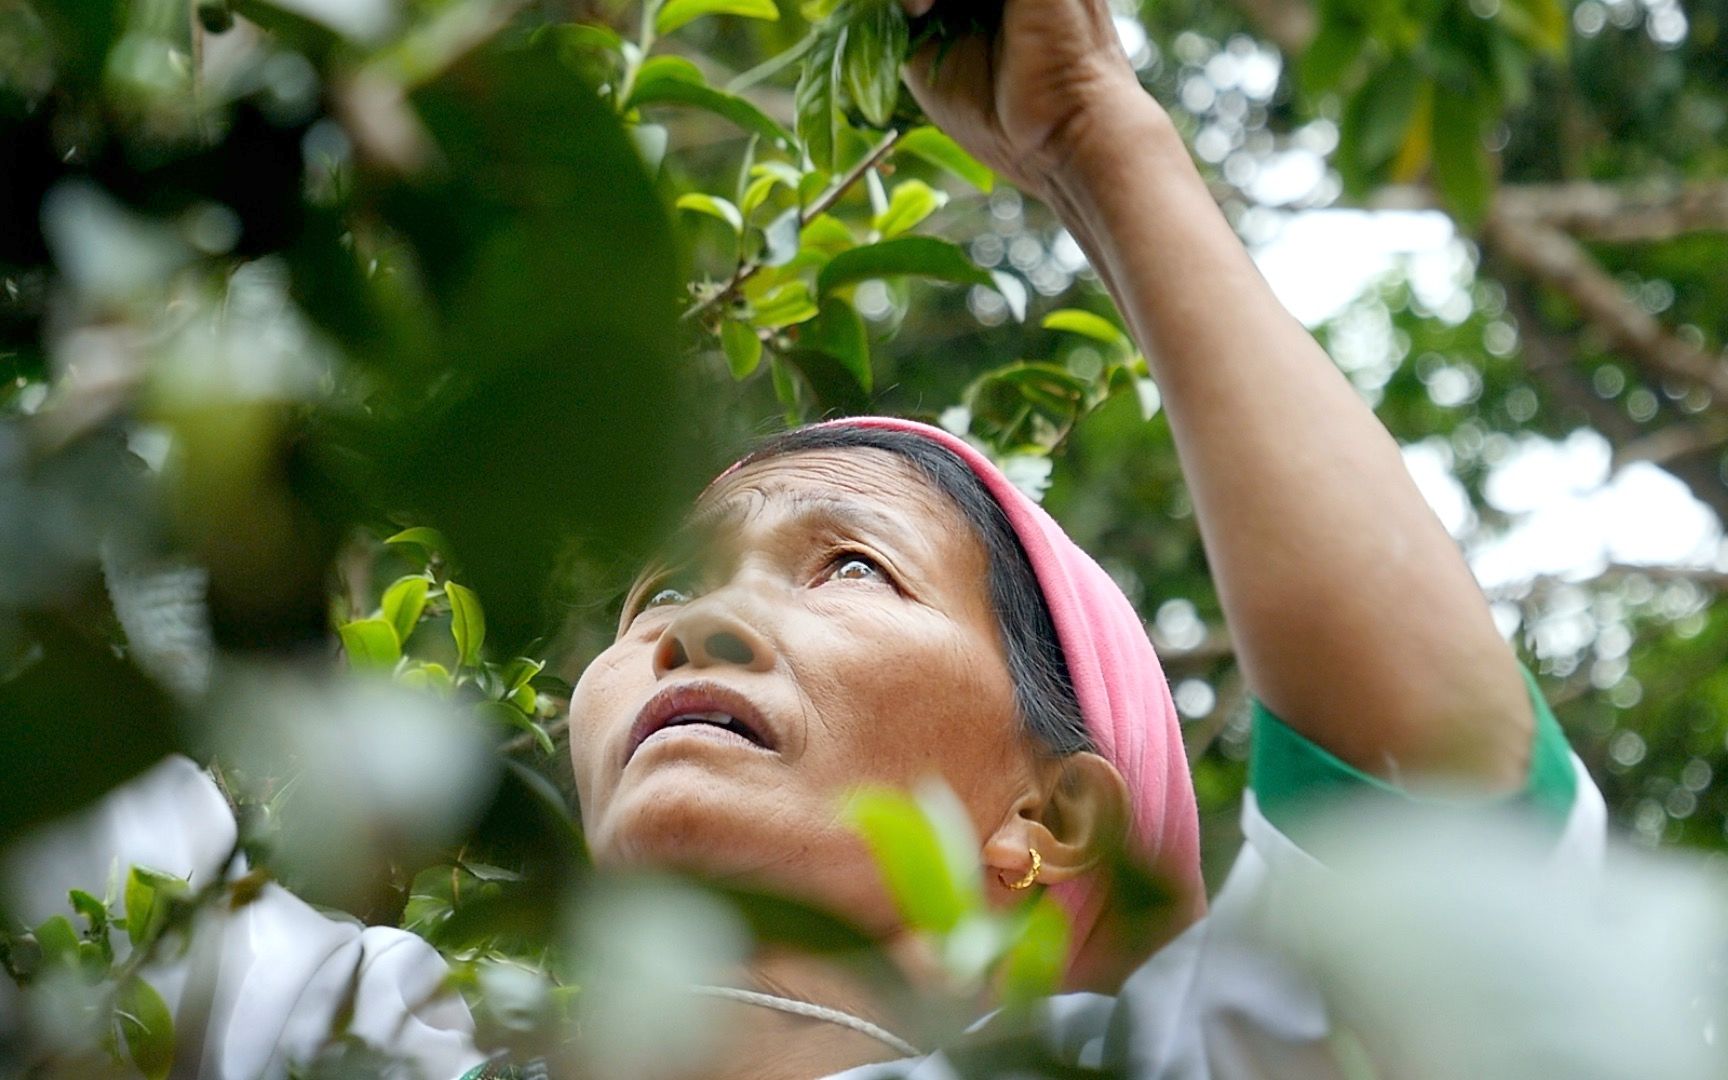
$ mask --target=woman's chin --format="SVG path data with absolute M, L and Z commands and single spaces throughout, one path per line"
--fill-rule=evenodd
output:
M 589 843 L 598 864 L 665 869 L 730 879 L 746 873 L 751 867 L 774 862 L 777 853 L 784 855 L 784 837 L 772 837 L 769 823 L 785 819 L 785 800 L 752 785 L 734 782 L 707 770 L 661 769 L 620 790 L 599 822 L 588 823 Z
M 892 909 L 864 845 L 857 836 L 837 824 L 832 813 L 819 806 L 803 806 L 786 790 L 766 791 L 754 786 L 728 784 L 709 774 L 699 783 L 676 783 L 670 775 L 620 793 L 601 820 L 588 826 L 590 848 L 597 864 L 610 868 L 663 870 L 795 899 L 865 926 L 893 921 Z

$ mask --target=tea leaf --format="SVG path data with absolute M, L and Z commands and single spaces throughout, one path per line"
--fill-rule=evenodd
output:
M 389 619 L 376 617 L 350 622 L 339 627 L 338 632 L 343 648 L 351 666 L 357 669 L 386 669 L 393 666 L 401 656 L 401 646 L 397 631 Z
M 129 1058 L 147 1080 L 164 1080 L 168 1075 L 174 1061 L 175 1037 L 172 1015 L 160 994 L 141 978 L 133 977 L 121 987 L 115 1001 L 115 1015 Z
M 920 126 L 902 135 L 895 148 L 895 154 L 909 154 L 947 171 L 982 191 L 988 193 L 994 188 L 995 177 L 992 171 L 974 158 L 949 136 L 932 126 Z
M 393 627 L 398 642 L 405 643 L 417 625 L 425 607 L 430 583 L 426 578 L 415 575 L 400 578 L 385 590 L 381 603 L 381 616 Z
M 748 324 L 729 320 L 722 326 L 721 333 L 722 346 L 732 375 L 735 380 L 742 380 L 755 372 L 759 366 L 763 353 L 762 341 Z
M 873 221 L 873 227 L 886 239 L 909 231 L 947 203 L 947 196 L 919 180 L 908 180 L 895 187 L 887 206 Z
M 781 15 L 773 0 L 670 0 L 660 10 L 655 19 L 655 32 L 662 35 L 669 34 L 698 19 L 717 14 L 725 14 L 766 21 L 777 21 Z
M 806 156 L 818 168 L 826 172 L 835 172 L 835 157 L 843 118 L 842 87 L 840 75 L 846 31 L 842 27 L 836 32 L 819 31 L 812 47 L 807 55 L 794 91 L 795 127 Z
M 823 293 L 866 279 L 911 274 L 962 284 L 994 286 L 995 282 L 989 273 L 972 263 L 959 247 L 949 242 L 926 236 L 903 236 L 849 250 L 836 255 L 818 275 L 818 288 Z
M 479 600 L 472 590 L 453 582 L 446 584 L 446 591 L 451 607 L 451 632 L 456 645 L 459 666 L 471 666 L 478 663 L 486 631 L 484 612 Z
M 743 232 L 743 218 L 737 206 L 728 200 L 721 197 L 698 192 L 682 195 L 676 201 L 677 208 L 701 213 L 725 222 L 736 235 Z
M 1075 333 L 1109 345 L 1132 348 L 1131 342 L 1125 333 L 1112 322 L 1091 312 L 1078 309 L 1067 308 L 1054 311 L 1045 316 L 1041 323 L 1043 328 Z
M 888 125 L 899 93 L 901 63 L 907 49 L 908 33 L 905 12 L 896 0 L 857 0 L 846 9 L 849 15 L 841 67 L 850 99 L 871 125 L 879 128 Z

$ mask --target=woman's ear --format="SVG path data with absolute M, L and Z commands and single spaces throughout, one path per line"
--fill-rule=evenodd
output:
M 1114 765 L 1095 753 L 1081 752 L 1043 761 L 1036 772 L 1035 787 L 1014 806 L 1013 811 L 983 843 L 984 862 L 1002 887 L 1025 878 L 1033 868 L 1031 850 L 1037 850 L 1040 862 L 1036 883 L 1050 885 L 1070 880 L 1096 868 L 1109 852 L 1118 847 L 1126 833 L 1130 801 L 1126 783 Z

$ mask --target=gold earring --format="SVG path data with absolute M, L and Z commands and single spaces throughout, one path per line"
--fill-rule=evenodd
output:
M 1042 864 L 1042 859 L 1036 848 L 1028 847 L 1032 865 L 1022 878 L 1012 883 L 1005 882 L 1006 887 L 1013 890 L 1023 890 L 1032 886 L 1040 875 Z

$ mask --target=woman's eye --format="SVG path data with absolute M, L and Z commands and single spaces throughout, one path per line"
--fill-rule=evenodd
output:
M 653 594 L 644 605 L 644 609 L 687 603 L 691 598 L 687 593 L 675 588 L 664 588 Z
M 840 580 L 864 580 L 881 579 L 885 576 L 876 564 L 868 559 L 857 556 L 848 556 L 837 562 L 833 577 Z

